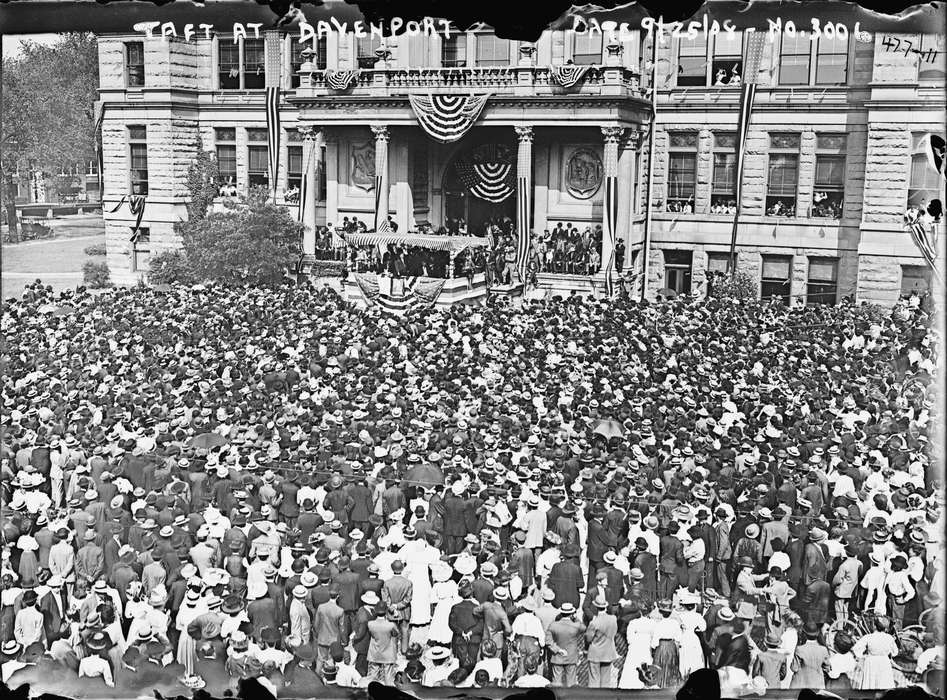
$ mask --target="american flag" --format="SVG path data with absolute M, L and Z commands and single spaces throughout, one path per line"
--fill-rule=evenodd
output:
M 268 157 L 268 173 L 270 189 L 275 200 L 277 188 L 277 181 L 279 161 L 280 133 L 280 121 L 279 112 L 280 90 L 278 86 L 266 87 L 266 114 Z
M 530 246 L 530 195 L 527 176 L 518 176 L 517 181 L 517 255 L 516 259 L 519 276 L 521 281 L 525 282 Z

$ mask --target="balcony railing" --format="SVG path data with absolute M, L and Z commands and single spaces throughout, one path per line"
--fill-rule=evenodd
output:
M 490 92 L 499 95 L 616 95 L 630 97 L 639 96 L 639 76 L 636 72 L 622 66 L 589 66 L 580 80 L 572 87 L 563 87 L 555 78 L 554 69 L 548 66 L 522 66 L 439 68 L 384 68 L 360 69 L 345 89 L 334 89 L 326 79 L 331 70 L 305 70 L 305 64 L 300 72 L 300 85 L 296 93 L 297 97 L 313 97 L 355 95 L 360 96 L 396 96 L 414 93 Z

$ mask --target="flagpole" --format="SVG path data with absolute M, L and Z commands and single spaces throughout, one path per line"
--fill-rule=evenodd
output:
M 651 238 L 652 208 L 652 196 L 654 169 L 655 133 L 657 110 L 657 51 L 658 37 L 656 31 L 652 37 L 652 67 L 651 90 L 651 121 L 649 134 L 648 159 L 648 172 L 646 190 L 646 202 L 643 243 L 642 248 L 642 268 L 641 301 L 645 300 L 647 289 Z

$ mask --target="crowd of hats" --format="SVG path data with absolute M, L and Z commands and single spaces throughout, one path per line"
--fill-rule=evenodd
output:
M 797 308 L 717 300 L 607 303 L 577 297 L 424 311 L 399 319 L 353 308 L 329 289 L 189 287 L 113 289 L 94 295 L 82 289 L 57 296 L 38 283 L 4 307 L 3 443 L 4 555 L 8 573 L 23 576 L 23 554 L 41 549 L 35 535 L 46 527 L 62 540 L 95 540 L 102 520 L 123 541 L 117 557 L 133 561 L 140 551 L 166 546 L 185 554 L 195 541 L 220 540 L 222 521 L 238 527 L 267 521 L 273 545 L 324 563 L 338 554 L 323 547 L 325 532 L 301 541 L 289 520 L 299 512 L 258 502 L 259 486 L 286 482 L 333 491 L 367 479 L 398 483 L 413 469 L 427 465 L 444 476 L 444 488 L 429 482 L 426 496 L 444 491 L 481 498 L 487 528 L 502 526 L 495 505 L 522 499 L 524 508 L 561 501 L 564 514 L 604 515 L 605 504 L 627 510 L 634 523 L 653 530 L 666 523 L 656 507 L 665 498 L 678 501 L 670 519 L 716 518 L 708 504 L 726 502 L 766 523 L 773 510 L 759 505 L 777 484 L 841 463 L 879 474 L 897 486 L 880 495 L 886 506 L 922 513 L 895 533 L 886 517 L 869 521 L 869 538 L 926 544 L 923 513 L 940 514 L 943 500 L 929 474 L 935 335 L 921 311 L 900 305 L 892 312 L 848 304 Z M 851 489 L 818 508 L 802 497 L 788 510 L 816 543 L 853 519 L 850 504 L 873 504 L 880 494 Z M 386 523 L 372 512 L 364 532 L 327 513 L 325 523 L 349 547 L 372 553 L 371 531 Z M 302 597 L 319 580 L 312 572 L 282 568 L 267 572 L 271 580 L 302 576 L 289 594 Z M 464 559 L 432 569 L 433 581 L 475 572 L 479 561 Z M 622 437 L 604 440 L 595 431 L 600 419 L 617 422 Z M 215 568 L 203 585 L 226 592 L 227 572 Z M 491 556 L 498 546 L 469 531 L 467 542 Z M 218 603 L 228 613 L 246 602 L 226 594 Z M 484 577 L 506 574 L 489 561 L 479 568 Z M 125 541 L 132 520 L 143 533 L 135 543 Z M 142 514 L 166 510 L 172 517 L 159 522 Z M 387 516 L 406 525 L 413 514 L 402 511 Z M 74 516 L 81 508 L 90 513 L 88 524 Z M 562 555 L 580 556 L 573 544 Z

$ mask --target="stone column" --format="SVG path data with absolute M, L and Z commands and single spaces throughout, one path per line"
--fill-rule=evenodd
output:
M 634 130 L 629 130 L 619 145 L 618 162 L 618 171 L 616 241 L 623 240 L 626 248 L 623 271 L 628 269 L 631 256 L 631 224 L 634 216 L 635 178 L 635 161 L 641 137 L 641 132 Z
M 388 148 L 390 135 L 387 125 L 372 125 L 371 129 L 375 138 L 375 193 L 376 201 L 374 225 L 374 230 L 378 230 L 381 223 L 387 220 L 389 210 Z
M 517 271 L 525 271 L 530 245 L 532 177 L 531 178 L 533 130 L 532 126 L 515 126 L 518 143 L 517 158 L 517 216 L 516 220 L 517 238 Z M 525 282 L 520 273 L 520 282 Z
M 316 239 L 316 200 L 318 196 L 318 163 L 321 159 L 321 144 L 323 140 L 322 131 L 311 126 L 305 126 L 298 129 L 303 137 L 303 149 L 304 183 L 301 189 L 299 206 L 302 210 L 301 220 L 305 228 L 303 236 L 303 250 L 304 262 L 310 262 L 315 259 Z
M 617 226 L 619 193 L 618 184 L 618 161 L 619 145 L 624 129 L 617 126 L 602 126 L 601 130 L 604 140 L 604 156 L 603 160 L 604 178 L 604 207 L 602 248 L 601 252 L 602 270 L 606 278 L 607 287 L 614 268 L 614 245 L 619 233 Z

